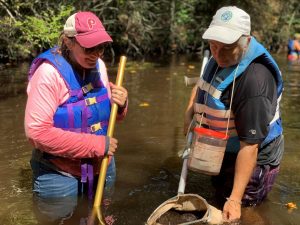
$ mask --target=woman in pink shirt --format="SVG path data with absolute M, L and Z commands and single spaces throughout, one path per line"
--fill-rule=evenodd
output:
M 125 115 L 127 110 L 127 100 L 128 94 L 126 89 L 115 85 L 109 82 L 105 65 L 101 58 L 105 48 L 105 44 L 112 41 L 98 17 L 90 12 L 78 12 L 69 17 L 66 22 L 60 39 L 62 44 L 41 54 L 33 61 L 29 73 L 29 82 L 27 90 L 28 96 L 25 115 L 25 132 L 30 142 L 34 147 L 31 162 L 33 173 L 33 190 L 36 195 L 43 198 L 54 197 L 76 196 L 80 193 L 87 191 L 92 198 L 93 193 L 93 187 L 98 176 L 99 166 L 104 155 L 109 155 L 111 159 L 107 171 L 106 186 L 112 186 L 115 176 L 115 164 L 113 156 L 117 148 L 117 140 L 106 135 L 110 113 L 111 103 L 114 102 L 119 106 L 118 119 L 122 119 Z

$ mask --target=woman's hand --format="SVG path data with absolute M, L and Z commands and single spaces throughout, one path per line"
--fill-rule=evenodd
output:
M 110 139 L 109 137 L 110 142 L 109 144 L 109 148 L 107 154 L 107 155 L 112 156 L 113 156 L 116 151 L 117 147 L 118 141 L 117 139 L 111 137 Z
M 126 102 L 128 97 L 128 93 L 126 89 L 125 88 L 121 86 L 117 86 L 114 84 L 110 82 L 110 86 L 112 95 L 111 97 L 112 101 L 118 105 L 120 107 L 124 107 L 126 106 Z

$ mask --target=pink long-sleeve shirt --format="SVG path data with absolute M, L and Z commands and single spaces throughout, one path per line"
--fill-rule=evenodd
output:
M 25 113 L 25 132 L 27 137 L 34 147 L 53 155 L 71 158 L 86 158 L 99 157 L 104 155 L 106 144 L 106 136 L 100 136 L 92 134 L 78 133 L 67 131 L 54 127 L 53 117 L 59 105 L 65 102 L 70 96 L 69 91 L 63 79 L 55 68 L 50 63 L 44 62 L 38 68 L 29 82 L 27 89 L 28 98 Z M 101 79 L 104 85 L 108 90 L 109 98 L 111 95 L 106 68 L 104 62 L 99 59 L 101 71 Z M 125 109 L 121 115 L 118 115 L 118 119 L 122 118 L 125 116 L 127 109 L 127 104 Z

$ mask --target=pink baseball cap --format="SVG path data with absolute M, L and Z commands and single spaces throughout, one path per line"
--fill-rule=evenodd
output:
M 112 39 L 106 31 L 103 25 L 99 19 L 94 13 L 90 12 L 77 12 L 69 17 L 66 22 L 64 26 L 64 34 L 69 37 L 75 37 L 77 41 L 82 47 L 87 48 L 91 48 L 96 46 L 102 43 L 108 42 L 112 42 Z

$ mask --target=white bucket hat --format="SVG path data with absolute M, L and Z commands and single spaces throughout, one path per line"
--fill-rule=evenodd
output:
M 250 35 L 251 27 L 250 16 L 244 10 L 240 9 L 235 6 L 229 6 L 227 7 L 223 7 L 219 9 L 213 17 L 212 21 L 208 29 L 204 33 L 202 37 L 204 39 L 214 40 L 221 42 L 225 44 L 231 44 L 238 40 L 242 35 Z

